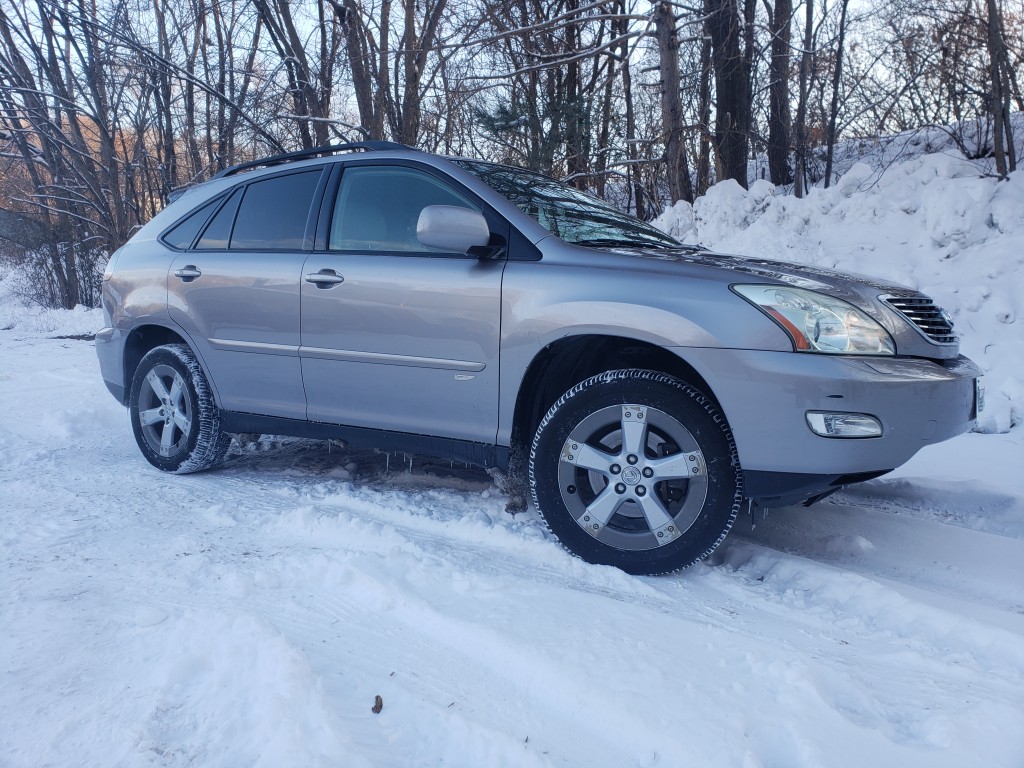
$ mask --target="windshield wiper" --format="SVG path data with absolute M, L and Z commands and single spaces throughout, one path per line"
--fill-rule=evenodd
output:
M 673 248 L 678 247 L 672 244 L 649 240 L 639 239 L 594 238 L 588 239 L 569 241 L 573 244 L 588 247 L 634 247 Z

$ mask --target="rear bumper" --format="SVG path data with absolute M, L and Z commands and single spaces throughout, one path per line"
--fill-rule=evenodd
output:
M 968 431 L 976 420 L 976 381 L 981 371 L 966 357 L 940 362 L 914 358 L 868 358 L 783 352 L 707 349 L 677 349 L 678 353 L 708 381 L 732 428 L 742 468 L 749 473 L 786 473 L 837 477 L 890 470 L 906 462 L 923 447 Z M 823 437 L 813 433 L 805 420 L 808 410 L 869 414 L 882 422 L 882 436 L 856 439 Z
M 124 377 L 123 356 L 124 344 L 121 331 L 108 327 L 96 332 L 95 347 L 103 380 L 109 392 L 124 406 L 126 400 Z

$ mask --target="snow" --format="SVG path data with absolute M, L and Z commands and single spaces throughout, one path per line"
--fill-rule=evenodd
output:
M 363 452 L 323 443 L 269 437 L 233 450 L 224 470 L 185 476 L 166 476 L 148 466 L 133 443 L 126 413 L 104 390 L 89 334 L 102 323 L 97 311 L 56 312 L 23 307 L 10 296 L 10 275 L 0 282 L 0 766 L 608 766 L 1021 768 L 1024 760 L 1024 429 L 1020 427 L 1024 373 L 1020 310 L 1024 177 L 1000 184 L 947 157 L 920 155 L 891 166 L 880 180 L 852 163 L 840 183 L 798 202 L 758 183 L 749 193 L 722 183 L 692 209 L 679 206 L 666 218 L 712 246 L 883 275 L 919 286 L 954 311 L 967 350 L 989 370 L 987 433 L 972 433 L 927 449 L 891 475 L 846 490 L 809 509 L 794 507 L 743 518 L 710 561 L 670 577 L 638 578 L 569 557 L 546 531 L 534 510 L 510 518 L 504 498 L 485 473 L 418 457 Z

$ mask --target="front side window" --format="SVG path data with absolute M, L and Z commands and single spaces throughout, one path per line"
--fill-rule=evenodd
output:
M 424 207 L 435 205 L 456 206 L 480 210 L 467 199 L 439 180 L 418 170 L 391 166 L 358 166 L 346 168 L 343 174 L 333 213 L 329 241 L 329 250 L 348 251 L 402 253 L 439 253 L 444 251 L 421 244 L 416 237 L 417 222 Z
M 484 162 L 458 159 L 452 161 L 474 175 L 540 223 L 548 231 L 567 242 L 579 245 L 599 247 L 632 246 L 666 248 L 679 248 L 678 242 L 654 227 L 617 210 L 601 200 L 549 177 L 526 170 Z

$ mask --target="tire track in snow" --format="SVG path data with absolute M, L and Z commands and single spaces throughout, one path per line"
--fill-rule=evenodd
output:
M 975 530 L 941 522 L 929 517 L 903 515 L 884 508 L 867 508 L 824 502 L 809 509 L 794 507 L 769 511 L 767 518 L 753 527 L 745 520 L 733 530 L 736 538 L 825 564 L 884 583 L 912 600 L 939 607 L 956 604 L 959 611 L 990 624 L 1024 636 L 1024 539 Z

